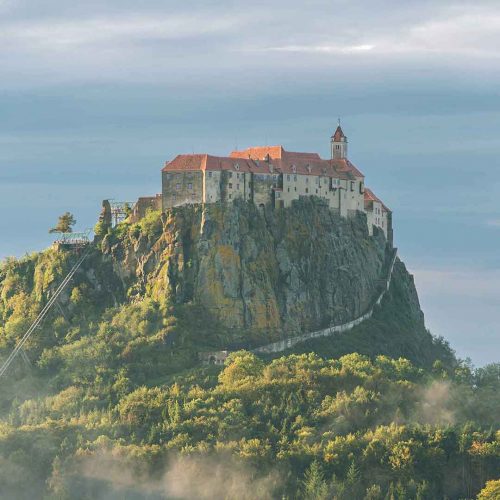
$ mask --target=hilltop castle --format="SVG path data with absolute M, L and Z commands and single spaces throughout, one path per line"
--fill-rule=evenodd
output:
M 162 171 L 162 192 L 161 201 L 163 210 L 185 204 L 225 202 L 229 203 L 236 199 L 252 201 L 259 207 L 269 205 L 276 208 L 287 207 L 302 196 L 316 196 L 326 200 L 331 209 L 346 217 L 354 215 L 357 211 L 366 213 L 369 231 L 373 235 L 373 226 L 380 228 L 392 244 L 392 213 L 387 207 L 372 191 L 365 187 L 364 176 L 347 158 L 348 141 L 339 124 L 331 139 L 331 159 L 321 159 L 317 153 L 289 152 L 281 146 L 252 147 L 241 151 L 234 151 L 228 156 L 214 156 L 206 154 L 195 154 L 179 155 L 165 165 Z

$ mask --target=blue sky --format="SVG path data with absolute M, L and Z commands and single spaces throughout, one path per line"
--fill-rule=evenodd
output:
M 429 329 L 448 339 L 461 357 L 470 356 L 477 365 L 500 360 L 500 209 L 498 203 L 500 185 L 500 5 L 495 1 L 353 1 L 343 0 L 281 1 L 152 1 L 64 2 L 60 0 L 0 0 L 0 210 L 0 258 L 40 249 L 52 241 L 46 232 L 62 211 L 73 211 L 81 228 L 93 226 L 103 198 L 130 199 L 160 191 L 160 169 L 164 161 L 182 152 L 226 153 L 236 146 L 282 144 L 290 150 L 315 151 L 328 156 L 328 141 L 339 115 L 350 141 L 350 157 L 366 175 L 368 184 L 394 211 L 396 243 L 407 266 L 414 274 Z

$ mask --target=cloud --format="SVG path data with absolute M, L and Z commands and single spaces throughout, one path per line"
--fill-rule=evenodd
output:
M 336 53 L 353 53 L 370 51 L 374 49 L 376 45 L 365 44 L 361 45 L 347 46 L 323 45 L 315 46 L 293 45 L 278 47 L 271 47 L 262 50 L 264 51 L 288 52 L 309 53 L 323 53 L 327 54 Z
M 305 8 L 303 2 L 278 0 L 269 4 L 259 0 L 252 3 L 222 1 L 208 8 L 199 1 L 188 0 L 180 6 L 152 0 L 142 3 L 140 8 L 131 1 L 102 3 L 93 0 L 76 5 L 58 0 L 44 0 L 33 9 L 27 1 L 6 4 L 0 27 L 0 62 L 3 72 L 2 86 L 31 85 L 71 81 L 105 80 L 119 82 L 167 81 L 176 84 L 198 82 L 206 86 L 210 80 L 220 86 L 261 84 L 263 73 L 268 81 L 279 79 L 288 81 L 291 73 L 296 78 L 303 74 L 324 81 L 327 72 L 336 77 L 371 72 L 372 77 L 383 71 L 386 82 L 391 70 L 413 82 L 412 73 L 421 74 L 434 65 L 435 76 L 454 70 L 464 78 L 462 57 L 472 57 L 468 62 L 477 71 L 498 74 L 497 66 L 487 62 L 499 58 L 496 48 L 500 45 L 500 7 L 496 3 L 485 0 L 472 6 L 461 0 L 434 3 L 425 1 L 400 3 L 389 0 L 377 0 L 368 13 L 366 2 L 354 2 L 314 0 Z
M 216 34 L 229 33 L 237 29 L 240 19 L 229 17 L 206 18 L 205 16 L 189 15 L 165 16 L 145 16 L 140 14 L 121 17 L 103 17 L 80 20 L 45 20 L 41 22 L 19 22 L 4 26 L 0 34 L 0 38 L 4 46 L 8 44 L 36 51 L 67 46 L 71 48 L 84 45 L 101 46 L 107 46 L 149 40 L 180 40 L 198 37 L 209 37 Z
M 383 19 L 375 20 L 373 27 L 365 26 L 361 29 L 355 30 L 342 28 L 332 30 L 332 40 L 327 43 L 317 43 L 325 38 L 325 32 L 318 32 L 318 41 L 312 41 L 308 44 L 293 44 L 269 47 L 262 50 L 286 52 L 328 54 L 351 54 L 369 52 L 382 56 L 415 55 L 447 56 L 451 55 L 484 57 L 497 59 L 500 55 L 497 48 L 500 44 L 500 11 L 499 7 L 479 8 L 474 9 L 469 6 L 465 9 L 451 7 L 442 12 L 428 12 L 430 19 L 417 21 L 413 24 L 403 23 L 394 25 L 390 19 L 387 23 Z M 300 34 L 293 37 L 299 38 Z M 349 43 L 344 42 L 349 38 Z

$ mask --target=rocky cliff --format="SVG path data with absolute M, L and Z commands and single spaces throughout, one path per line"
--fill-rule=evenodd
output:
M 233 331 L 235 340 L 247 337 L 270 340 L 348 321 L 362 314 L 371 307 L 386 276 L 391 253 L 382 233 L 377 230 L 372 238 L 368 234 L 366 220 L 363 214 L 347 219 L 339 217 L 320 200 L 304 199 L 289 209 L 261 211 L 251 204 L 237 203 L 233 205 L 189 206 L 169 210 L 155 228 L 140 231 L 131 227 L 120 235 L 110 234 L 102 241 L 104 259 L 112 261 L 115 271 L 130 294 L 148 295 L 156 299 L 164 298 L 175 304 L 192 302 L 202 306 L 206 313 L 216 318 Z M 408 298 L 409 311 L 417 323 L 422 321 L 416 290 L 411 281 L 407 281 L 402 293 Z
M 393 254 L 381 231 L 369 236 L 363 214 L 347 219 L 339 217 L 320 200 L 309 198 L 283 210 L 261 210 L 250 204 L 187 206 L 171 209 L 166 213 L 152 212 L 136 224 L 121 224 L 110 230 L 101 228 L 86 260 L 41 326 L 25 348 L 33 361 L 53 357 L 53 348 L 69 349 L 86 339 L 94 347 L 97 338 L 114 348 L 107 355 L 135 363 L 144 371 L 138 360 L 145 356 L 151 366 L 151 373 L 172 373 L 198 363 L 198 352 L 205 350 L 252 348 L 350 321 L 372 309 L 386 282 Z M 435 359 L 446 359 L 450 366 L 454 362 L 448 347 L 438 342 L 426 331 L 413 279 L 402 262 L 396 260 L 388 292 L 369 320 L 341 335 L 298 346 L 294 350 L 308 349 L 333 356 L 353 352 L 375 355 L 381 353 L 394 357 L 405 356 L 417 363 L 432 365 Z M 71 252 L 54 248 L 16 260 L 9 260 L 0 265 L 0 353 L 7 353 L 25 332 L 74 263 L 76 256 Z M 49 366 L 54 361 L 42 361 Z

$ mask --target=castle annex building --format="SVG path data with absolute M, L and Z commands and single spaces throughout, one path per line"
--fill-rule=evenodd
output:
M 392 242 L 392 214 L 385 204 L 370 190 L 365 187 L 365 176 L 347 158 L 348 141 L 339 124 L 331 139 L 331 159 L 323 159 L 316 153 L 288 152 L 281 146 L 252 147 L 242 151 L 234 151 L 228 156 L 214 156 L 207 154 L 193 154 L 179 155 L 171 161 L 166 163 L 162 171 L 162 210 L 185 204 L 222 202 L 229 203 L 236 199 L 249 200 L 261 207 L 268 205 L 278 208 L 287 207 L 302 196 L 316 196 L 325 199 L 330 207 L 342 216 L 353 216 L 357 211 L 366 212 L 370 235 L 374 226 L 381 229 L 388 240 Z

